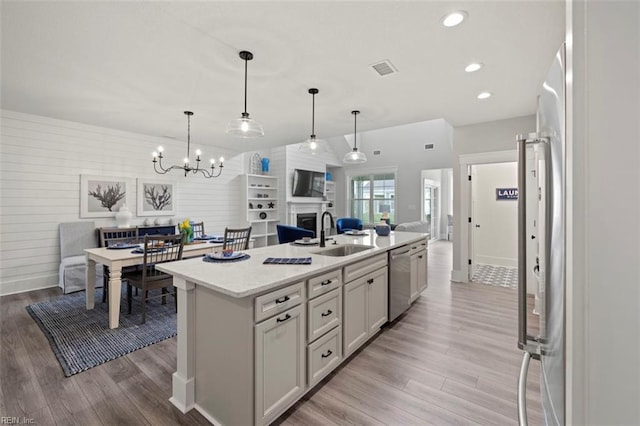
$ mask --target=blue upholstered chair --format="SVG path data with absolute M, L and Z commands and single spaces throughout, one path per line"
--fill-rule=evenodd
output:
M 281 225 L 279 224 L 276 226 L 279 243 L 280 244 L 292 242 L 306 237 L 315 238 L 315 232 L 302 228 L 286 225 Z
M 362 220 L 357 218 L 340 218 L 336 220 L 336 229 L 338 234 L 341 234 L 349 230 L 363 230 L 363 225 Z

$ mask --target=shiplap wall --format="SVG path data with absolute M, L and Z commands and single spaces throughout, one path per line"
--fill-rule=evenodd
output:
M 175 217 L 160 216 L 162 223 L 188 218 L 198 221 L 204 220 L 207 233 L 224 231 L 225 226 L 239 226 L 244 224 L 240 217 L 240 175 L 245 172 L 244 156 L 240 154 L 233 155 L 220 148 L 202 146 L 205 155 L 225 156 L 225 167 L 221 178 L 205 179 L 199 176 L 185 177 L 177 172 L 162 176 L 153 171 L 150 154 L 161 144 L 166 148 L 167 164 L 180 164 L 184 149 L 183 143 L 166 139 L 10 111 L 1 110 L 0 133 L 0 191 L 1 195 L 0 246 L 0 295 L 58 285 L 58 269 L 60 258 L 58 225 L 62 222 L 93 220 L 98 227 L 115 225 L 115 218 L 80 219 L 80 174 L 127 178 L 135 182 L 136 177 L 158 180 L 170 180 L 177 183 L 177 213 Z M 136 216 L 136 202 L 127 205 L 134 214 L 132 224 L 141 225 L 145 218 Z

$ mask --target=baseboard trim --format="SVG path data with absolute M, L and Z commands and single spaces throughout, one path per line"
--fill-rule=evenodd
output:
M 46 275 L 38 277 L 20 278 L 22 279 L 6 282 L 0 282 L 0 296 L 22 293 L 37 290 L 55 287 L 58 287 L 58 274 L 53 274 L 51 275 Z
M 451 275 L 451 281 L 456 282 L 466 282 L 468 281 L 467 272 L 465 271 L 456 270 L 452 270 Z
M 514 268 L 518 266 L 517 259 L 513 258 L 507 258 L 503 257 L 491 256 L 476 255 L 475 262 L 477 264 L 484 264 L 496 266 L 500 266 Z

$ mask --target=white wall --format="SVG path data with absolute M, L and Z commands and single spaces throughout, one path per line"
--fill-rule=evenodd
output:
M 453 252 L 453 263 L 452 280 L 467 280 L 467 259 L 462 259 L 462 240 L 460 230 L 462 226 L 468 226 L 467 219 L 461 217 L 460 182 L 460 156 L 463 155 L 516 150 L 515 138 L 516 134 L 534 132 L 536 128 L 536 122 L 535 115 L 519 117 L 491 122 L 458 127 L 454 128 L 453 147 L 454 159 L 453 166 L 453 185 L 454 191 L 453 205 L 454 227 Z M 536 99 L 532 99 L 533 104 Z
M 80 175 L 84 174 L 131 178 L 169 179 L 177 183 L 177 214 L 172 220 L 186 218 L 204 221 L 207 232 L 222 232 L 225 226 L 235 226 L 242 223 L 238 217 L 240 186 L 239 174 L 243 172 L 243 158 L 210 146 L 199 146 L 206 155 L 225 156 L 226 160 L 222 176 L 213 180 L 194 176 L 185 177 L 177 172 L 162 176 L 153 171 L 151 152 L 161 143 L 165 148 L 167 164 L 181 164 L 187 142 L 161 138 L 2 110 L 0 126 L 1 137 L 0 182 L 2 215 L 0 221 L 0 295 L 58 285 L 58 268 L 60 261 L 58 223 L 82 220 L 94 220 L 97 226 L 115 226 L 114 218 L 83 219 L 79 217 Z M 136 207 L 134 203 L 128 206 L 134 215 L 132 223 L 142 224 L 144 217 L 136 217 Z M 164 216 L 160 219 L 165 223 L 172 217 Z
M 496 200 L 496 188 L 517 188 L 517 163 L 511 163 L 501 163 L 477 165 L 472 167 L 472 203 L 474 207 L 472 211 L 473 225 L 478 224 L 481 228 L 473 228 L 474 254 L 472 259 L 477 263 L 496 265 L 510 267 L 517 267 L 517 221 L 517 200 Z
M 568 219 L 567 224 L 568 254 L 567 277 L 567 389 L 568 393 L 567 424 L 610 425 L 640 425 L 640 224 L 640 119 L 640 2 L 568 1 L 567 6 L 567 61 L 569 78 L 567 90 L 568 111 L 567 116 L 568 149 L 567 172 L 568 188 L 567 201 Z
M 452 147 L 453 128 L 444 120 L 439 119 L 415 123 L 383 129 L 358 133 L 358 148 L 367 154 L 368 162 L 361 165 L 345 165 L 344 172 L 350 175 L 355 175 L 362 171 L 381 169 L 397 169 L 397 177 L 396 184 L 397 192 L 395 197 L 396 207 L 396 223 L 420 220 L 422 191 L 421 184 L 421 171 L 427 169 L 439 169 L 452 167 L 453 156 Z M 336 175 L 338 198 L 342 195 L 343 202 L 337 206 L 347 211 L 344 201 L 346 200 L 344 176 Z M 424 150 L 424 144 L 434 143 L 434 150 Z M 344 152 L 337 153 L 340 157 L 350 149 L 345 143 Z M 373 150 L 381 150 L 381 155 L 373 155 Z M 353 135 L 348 135 L 347 139 L 351 144 Z

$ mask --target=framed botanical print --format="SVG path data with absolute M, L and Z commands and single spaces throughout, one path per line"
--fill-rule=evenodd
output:
M 177 211 L 176 206 L 176 183 L 169 181 L 159 181 L 142 178 L 138 178 L 137 183 L 137 216 L 154 216 L 175 215 Z
M 84 175 L 80 175 L 80 218 L 115 217 L 115 215 L 124 204 L 133 202 L 134 185 L 132 179 L 104 176 Z

